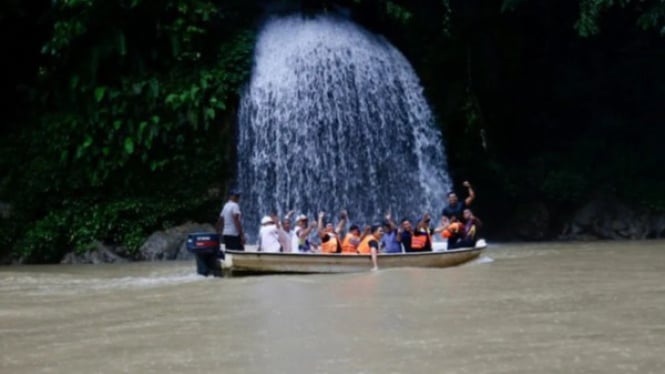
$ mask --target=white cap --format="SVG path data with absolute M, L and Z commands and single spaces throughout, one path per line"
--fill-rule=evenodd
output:
M 299 215 L 296 219 L 296 222 L 298 222 L 302 220 L 307 220 L 307 216 L 303 214 Z
M 261 220 L 261 224 L 264 225 L 264 224 L 273 223 L 273 219 L 269 216 L 264 216 Z

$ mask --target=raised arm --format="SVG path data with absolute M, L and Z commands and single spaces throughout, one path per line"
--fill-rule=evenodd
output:
M 281 224 L 281 220 L 280 222 L 279 218 L 276 213 L 272 213 L 270 216 L 274 223 L 278 229 L 281 229 L 282 225 Z
M 467 206 L 471 205 L 474 200 L 476 196 L 474 191 L 471 185 L 468 181 L 463 181 L 463 186 L 467 188 L 468 195 L 464 201 L 466 206 Z
M 311 222 L 309 226 L 301 230 L 300 229 L 299 238 L 302 239 L 306 239 L 310 234 L 317 226 L 318 225 L 314 222 Z
M 326 234 L 324 230 L 325 228 L 323 222 L 324 216 L 325 218 L 325 213 L 323 212 L 319 212 L 317 223 L 317 225 L 318 233 L 320 238 L 323 238 Z
M 450 222 L 448 218 L 444 216 L 441 219 L 440 224 L 439 226 L 435 228 L 434 232 L 437 233 L 439 233 L 445 230 L 450 224 Z
M 388 223 L 391 232 L 392 231 L 398 228 L 397 227 L 397 226 L 393 220 L 390 212 L 388 212 L 385 217 L 387 223 Z
M 417 228 L 419 228 L 425 225 L 428 227 L 429 227 L 430 216 L 429 212 L 427 212 L 422 215 L 421 219 L 418 223 Z
M 340 213 L 340 219 L 336 228 L 335 231 L 339 237 L 341 234 L 346 224 L 347 219 L 347 215 L 348 215 L 346 210 L 342 210 Z

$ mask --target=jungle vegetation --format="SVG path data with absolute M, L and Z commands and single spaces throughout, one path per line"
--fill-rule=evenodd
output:
M 540 201 L 551 207 L 561 219 L 595 193 L 606 192 L 657 212 L 665 209 L 662 141 L 665 137 L 665 2 L 658 0 L 579 0 L 566 2 L 538 0 L 469 1 L 449 0 L 307 0 L 257 1 L 233 0 L 81 0 L 31 1 L 7 0 L 0 11 L 0 35 L 4 49 L 2 94 L 3 122 L 0 144 L 0 200 L 6 208 L 0 220 L 0 253 L 31 263 L 57 262 L 67 250 L 85 251 L 94 240 L 121 244 L 134 252 L 150 232 L 188 220 L 213 221 L 235 169 L 234 126 L 240 92 L 251 71 L 253 42 L 264 18 L 271 13 L 301 12 L 305 15 L 344 10 L 360 25 L 384 35 L 406 55 L 418 73 L 444 135 L 451 174 L 458 185 L 466 178 L 473 181 L 482 200 L 480 214 L 497 228 L 510 221 L 516 202 Z

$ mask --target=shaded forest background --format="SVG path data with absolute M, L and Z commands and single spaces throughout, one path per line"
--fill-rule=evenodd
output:
M 213 222 L 234 171 L 234 126 L 240 90 L 249 77 L 254 39 L 263 20 L 270 14 L 299 11 L 308 14 L 343 11 L 363 26 L 390 39 L 414 65 L 443 132 L 450 171 L 458 187 L 464 179 L 473 181 L 478 195 L 477 212 L 485 221 L 489 236 L 514 240 L 511 227 L 521 213 L 517 207 L 536 202 L 550 211 L 546 239 L 554 238 L 574 211 L 598 194 L 609 194 L 631 205 L 657 212 L 665 211 L 665 152 L 661 149 L 665 133 L 665 1 L 600 0 L 554 1 L 535 0 L 453 1 L 311 0 L 307 1 L 181 0 L 105 0 L 31 1 L 7 0 L 0 10 L 0 36 L 6 53 L 2 61 L 2 136 L 0 142 L 0 256 L 30 262 L 56 262 L 69 250 L 86 251 L 95 240 L 120 244 L 135 252 L 150 232 L 189 220 Z

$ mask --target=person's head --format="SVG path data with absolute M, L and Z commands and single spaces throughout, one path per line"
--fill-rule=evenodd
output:
M 464 209 L 463 214 L 464 219 L 467 220 L 472 218 L 473 216 L 473 214 L 471 210 L 467 208 L 468 209 Z
M 289 232 L 291 229 L 291 223 L 290 219 L 283 219 L 282 222 L 282 228 L 287 232 Z
M 334 232 L 334 227 L 333 223 L 330 222 L 326 224 L 324 230 L 326 233 L 330 233 Z
M 457 204 L 458 200 L 458 198 L 455 192 L 453 191 L 452 191 L 448 193 L 448 201 L 450 205 L 454 205 Z
M 360 236 L 361 232 L 360 233 L 360 228 L 359 226 L 354 224 L 355 225 L 351 225 L 349 229 L 349 233 L 350 233 L 356 236 Z
M 306 228 L 308 225 L 308 219 L 306 215 L 302 214 L 296 218 L 296 225 L 302 227 L 302 228 Z
M 384 230 L 382 225 L 373 225 L 371 228 L 371 232 L 374 237 L 380 240 L 384 233 Z
M 266 226 L 274 224 L 273 219 L 269 216 L 264 216 L 261 220 L 261 226 Z
M 382 222 L 382 225 L 384 229 L 384 233 L 392 231 L 392 226 L 388 220 Z
M 412 227 L 411 223 L 409 219 L 404 218 L 401 222 L 402 229 L 406 231 L 411 231 Z
M 238 202 L 240 199 L 241 195 L 240 191 L 236 189 L 232 189 L 229 193 L 229 200 L 236 202 Z

